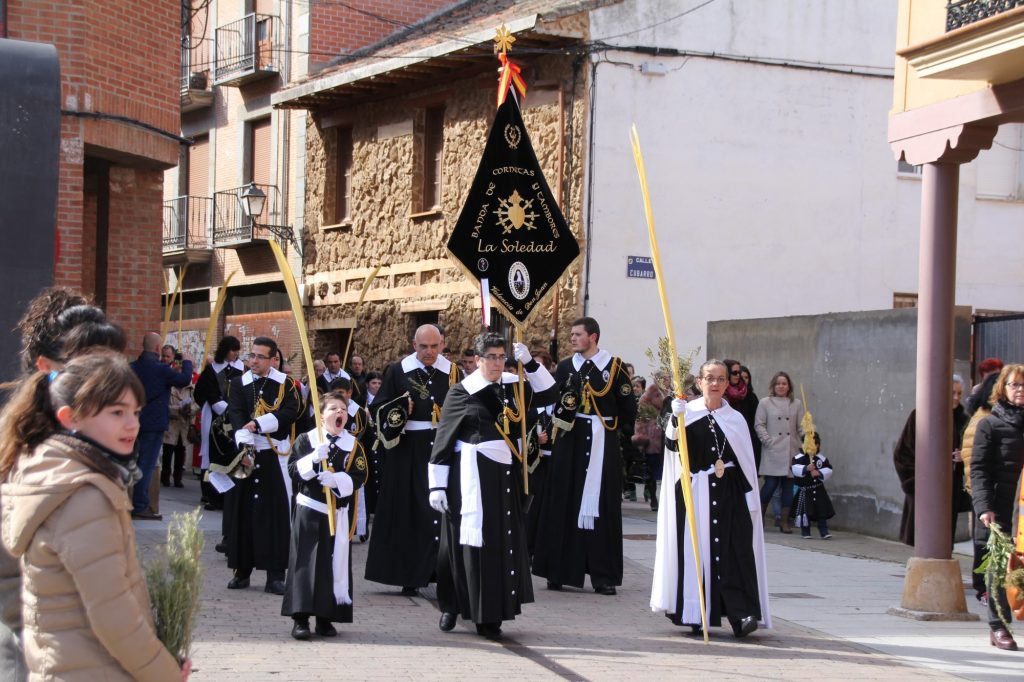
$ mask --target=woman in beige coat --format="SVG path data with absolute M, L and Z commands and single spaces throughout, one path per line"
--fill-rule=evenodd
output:
M 23 639 L 30 680 L 143 680 L 162 681 L 187 679 L 191 663 L 181 666 L 157 639 L 147 590 L 136 556 L 136 546 L 126 486 L 138 477 L 131 455 L 139 428 L 138 415 L 145 391 L 123 357 L 99 352 L 71 360 L 59 374 L 36 374 L 19 388 L 0 421 L 0 478 L 2 485 L 2 539 L 7 549 L 19 559 L 23 578 Z
M 800 400 L 794 398 L 792 381 L 786 372 L 779 371 L 773 377 L 769 386 L 769 395 L 759 402 L 755 415 L 755 430 L 763 446 L 759 474 L 765 478 L 761 491 L 761 505 L 764 509 L 779 488 L 781 501 L 773 501 L 775 524 L 782 533 L 792 533 L 789 521 L 789 514 L 793 493 L 791 462 L 793 457 L 800 449 L 803 436 L 801 422 L 803 415 L 803 406 Z

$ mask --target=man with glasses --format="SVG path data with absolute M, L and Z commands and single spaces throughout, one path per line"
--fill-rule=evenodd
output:
M 621 360 L 598 347 L 600 327 L 594 318 L 584 317 L 573 321 L 569 339 L 574 355 L 557 364 L 555 379 L 561 390 L 559 408 L 577 409 L 565 432 L 561 427 L 555 437 L 549 477 L 542 500 L 533 567 L 533 574 L 547 578 L 549 590 L 560 590 L 563 584 L 583 588 L 586 573 L 590 575 L 592 586 L 599 595 L 615 595 L 623 573 L 621 500 L 622 476 L 619 431 L 625 430 L 629 436 L 637 413 L 630 380 Z
M 443 338 L 436 325 L 427 324 L 417 328 L 413 340 L 414 352 L 387 368 L 371 409 L 385 453 L 376 510 L 366 563 L 365 578 L 370 581 L 402 587 L 402 595 L 411 596 L 434 580 L 440 535 L 441 515 L 430 507 L 427 468 L 441 411 L 449 391 L 461 378 L 459 368 L 442 356 Z
M 267 571 L 266 593 L 283 594 L 288 560 L 290 532 L 290 502 L 278 458 L 277 446 L 290 437 L 291 428 L 298 415 L 299 405 L 287 375 L 272 367 L 278 351 L 276 341 L 267 337 L 258 337 L 253 341 L 249 357 L 249 371 L 231 380 L 227 410 L 239 452 L 229 469 L 234 474 L 244 474 L 245 460 L 251 453 L 253 461 L 249 475 L 233 480 L 233 485 L 225 496 L 225 539 L 229 566 L 235 574 L 227 586 L 231 590 L 249 588 L 251 571 L 255 568 Z
M 502 622 L 518 616 L 522 604 L 533 602 L 533 597 L 521 494 L 522 467 L 514 456 L 522 452 L 521 425 L 533 409 L 553 403 L 558 391 L 548 370 L 534 360 L 523 343 L 514 344 L 515 359 L 523 364 L 527 380 L 521 405 L 517 396 L 518 374 L 503 372 L 506 356 L 504 337 L 492 332 L 478 335 L 476 344 L 481 366 L 449 391 L 432 450 L 429 468 L 430 504 L 438 513 L 446 512 L 437 566 L 440 630 L 451 631 L 458 615 L 475 623 L 478 634 L 493 639 L 500 636 Z

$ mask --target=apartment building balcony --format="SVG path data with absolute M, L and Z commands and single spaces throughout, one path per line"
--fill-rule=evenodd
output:
M 282 243 L 294 240 L 291 226 L 281 224 L 280 207 L 280 194 L 277 187 L 272 185 L 254 184 L 219 192 L 214 195 L 214 212 L 213 245 L 216 248 L 238 249 L 265 243 L 276 238 Z M 261 210 L 256 217 L 250 218 L 245 203 L 244 194 L 251 185 L 260 189 L 265 195 L 265 200 Z
M 283 33 L 279 17 L 253 13 L 216 29 L 216 52 L 214 66 L 214 84 L 237 87 L 253 81 L 277 75 L 281 70 L 283 59 Z
M 209 36 L 202 38 L 190 36 L 184 36 L 182 40 L 181 55 L 181 77 L 180 81 L 181 111 L 185 113 L 212 106 L 213 100 L 212 80 L 211 75 L 212 63 L 210 58 L 212 41 Z
M 162 244 L 163 266 L 167 267 L 189 263 L 206 263 L 211 260 L 213 247 L 211 239 L 210 224 L 212 217 L 213 200 L 209 197 L 187 196 L 180 196 L 164 202 L 163 221 L 163 240 Z
M 1011 82 L 1024 78 L 1024 0 L 960 0 L 947 2 L 945 26 L 934 31 L 934 35 L 898 51 L 921 78 L 980 81 L 994 85 Z

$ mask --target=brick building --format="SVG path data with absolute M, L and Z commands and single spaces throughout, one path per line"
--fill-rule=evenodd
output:
M 141 0 L 132 3 L 132 11 L 110 12 L 108 3 L 97 0 L 3 0 L 0 15 L 0 37 L 54 44 L 59 54 L 62 86 L 62 108 L 59 200 L 57 213 L 58 247 L 54 283 L 74 288 L 93 297 L 128 334 L 130 353 L 139 345 L 143 332 L 159 327 L 161 194 L 163 171 L 177 163 L 181 142 L 178 135 L 179 102 L 175 95 L 179 60 L 178 40 L 180 21 L 178 4 L 161 0 Z
M 273 109 L 270 98 L 279 90 L 314 73 L 339 56 L 400 31 L 449 2 L 426 0 L 386 2 L 309 3 L 280 0 L 195 0 L 181 23 L 180 130 L 193 144 L 183 151 L 178 167 L 164 174 L 163 266 L 169 269 L 168 290 L 173 292 L 182 273 L 182 305 L 172 309 L 168 340 L 196 355 L 206 344 L 207 322 L 224 281 L 231 277 L 214 335 L 234 334 L 246 345 L 257 335 L 274 337 L 291 361 L 293 374 L 300 377 L 304 371 L 296 329 L 279 270 L 267 242 L 274 238 L 284 245 L 295 274 L 300 277 L 305 203 L 305 112 Z M 264 212 L 253 222 L 243 215 L 240 196 L 252 182 L 268 196 Z

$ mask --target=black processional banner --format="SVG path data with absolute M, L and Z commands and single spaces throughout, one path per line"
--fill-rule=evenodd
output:
M 478 280 L 487 280 L 492 303 L 520 325 L 524 324 L 579 254 L 579 246 L 568 226 L 544 177 L 525 127 L 516 99 L 510 95 L 498 109 L 488 137 L 483 156 L 463 208 L 447 245 L 452 255 L 470 275 Z

